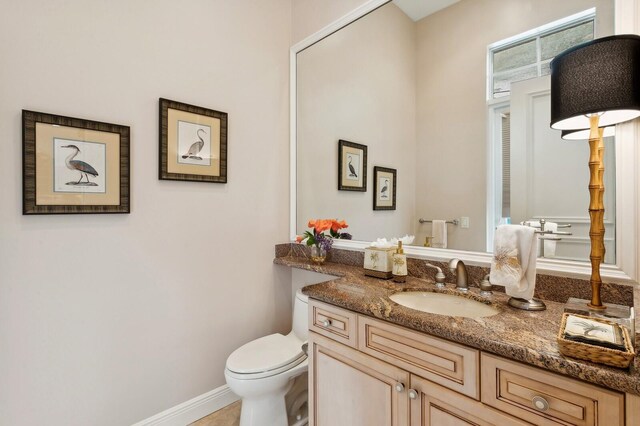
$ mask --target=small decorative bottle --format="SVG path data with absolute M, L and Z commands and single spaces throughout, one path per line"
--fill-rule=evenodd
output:
M 406 281 L 407 273 L 407 260 L 402 247 L 402 241 L 398 241 L 398 248 L 395 254 L 393 254 L 393 266 L 392 270 L 394 282 L 403 283 Z

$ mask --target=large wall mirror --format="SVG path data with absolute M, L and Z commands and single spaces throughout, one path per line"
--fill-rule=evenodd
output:
M 395 0 L 390 2 L 372 1 L 359 10 L 292 49 L 292 163 L 295 174 L 292 178 L 292 234 L 302 234 L 309 219 L 323 217 L 347 219 L 356 243 L 342 243 L 357 250 L 376 238 L 415 234 L 412 254 L 444 258 L 457 256 L 481 263 L 489 259 L 495 227 L 501 223 L 527 222 L 538 226 L 541 219 L 558 224 L 559 235 L 540 247 L 542 270 L 589 274 L 588 145 L 585 140 L 562 141 L 560 132 L 550 129 L 549 61 L 568 47 L 617 32 L 616 10 L 622 0 L 444 0 L 436 2 L 417 0 Z M 626 279 L 635 275 L 635 261 L 629 261 L 621 226 L 638 223 L 621 212 L 620 198 L 630 190 L 621 179 L 630 169 L 623 155 L 623 139 L 633 139 L 633 131 L 619 132 L 606 139 L 605 192 L 606 255 L 603 273 L 611 278 Z M 356 155 L 358 174 L 366 167 L 366 191 L 338 190 L 339 172 L 346 176 L 351 172 L 339 171 L 339 140 L 367 146 L 366 164 Z M 385 187 L 382 181 L 376 186 L 375 166 L 396 169 L 395 210 L 375 210 L 374 190 Z M 446 248 L 430 248 L 433 220 L 447 220 Z M 631 159 L 631 169 L 638 167 Z

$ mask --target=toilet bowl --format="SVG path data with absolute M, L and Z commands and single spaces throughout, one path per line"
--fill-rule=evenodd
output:
M 257 426 L 261 425 L 288 426 L 288 415 L 284 398 L 293 385 L 295 378 L 307 372 L 308 366 L 307 357 L 301 347 L 307 340 L 307 308 L 308 298 L 298 290 L 294 302 L 292 331 L 287 336 L 278 333 L 262 337 L 246 344 L 235 350 L 227 359 L 225 370 L 225 378 L 230 389 L 242 399 L 240 426 Z

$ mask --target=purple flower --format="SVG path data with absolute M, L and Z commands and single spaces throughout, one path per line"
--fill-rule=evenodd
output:
M 327 237 L 322 234 L 316 234 L 316 242 L 317 246 L 325 250 L 325 251 L 329 251 L 331 248 L 333 243 L 333 239 Z

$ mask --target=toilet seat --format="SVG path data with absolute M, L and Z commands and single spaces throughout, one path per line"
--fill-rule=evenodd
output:
M 288 370 L 303 362 L 307 358 L 301 347 L 303 343 L 298 338 L 293 335 L 289 335 L 285 336 L 279 333 L 262 337 L 246 344 L 237 349 L 231 354 L 227 360 L 226 367 L 228 373 L 233 377 L 244 380 L 257 379 L 272 376 Z

